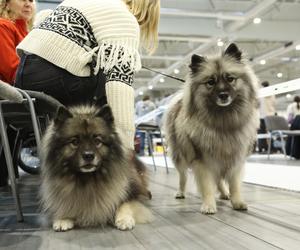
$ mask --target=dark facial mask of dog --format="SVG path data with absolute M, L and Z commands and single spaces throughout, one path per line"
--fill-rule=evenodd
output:
M 121 144 L 115 130 L 112 113 L 110 107 L 107 105 L 99 109 L 94 106 L 81 106 L 68 109 L 64 107 L 60 107 L 54 120 L 54 133 L 55 140 L 52 140 L 55 150 L 51 152 L 49 156 L 62 164 L 57 164 L 63 169 L 57 169 L 57 171 L 61 173 L 70 172 L 91 173 L 99 170 L 101 171 L 105 171 L 105 162 L 111 160 L 112 155 L 121 153 Z
M 217 109 L 218 111 L 230 108 L 234 102 L 244 102 L 253 98 L 254 94 L 251 77 L 248 73 L 245 65 L 242 60 L 242 53 L 235 44 L 230 44 L 221 57 L 207 58 L 197 55 L 192 55 L 190 67 L 191 71 L 190 77 L 191 79 L 191 94 L 194 104 L 199 105 L 208 109 Z

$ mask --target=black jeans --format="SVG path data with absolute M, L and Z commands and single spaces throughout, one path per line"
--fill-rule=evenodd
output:
M 99 95 L 98 90 L 99 92 L 99 85 L 103 85 L 100 91 L 104 90 L 106 76 L 100 71 L 97 76 L 81 77 L 76 76 L 65 70 L 56 66 L 55 65 L 36 55 L 32 54 L 28 55 L 24 54 L 21 58 L 20 64 L 17 71 L 15 86 L 22 89 L 27 90 L 41 91 L 55 98 L 63 104 L 68 105 L 90 103 L 93 99 L 93 97 Z

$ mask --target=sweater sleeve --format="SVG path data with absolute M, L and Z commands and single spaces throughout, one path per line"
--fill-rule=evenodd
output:
M 132 87 L 123 83 L 115 81 L 109 81 L 106 85 L 106 90 L 107 100 L 112 110 L 115 120 L 116 126 L 120 134 L 121 139 L 126 147 L 132 149 L 134 148 L 134 134 L 135 130 L 134 123 L 134 91 Z
M 16 39 L 16 31 L 14 31 L 13 27 L 9 27 L 9 25 L 2 23 L 0 23 L 0 39 L 1 43 L 0 50 L 0 57 L 1 61 L 0 66 L 0 79 L 11 84 L 12 84 L 14 80 L 17 67 L 19 63 L 19 59 L 16 52 L 16 48 L 17 44 Z
M 134 72 L 130 69 L 129 64 L 125 65 L 120 63 L 114 67 L 107 73 L 106 84 L 106 92 L 108 104 L 111 106 L 115 120 L 116 126 L 120 133 L 121 138 L 125 146 L 131 149 L 135 148 L 134 147 L 134 134 L 135 130 L 134 123 L 134 91 L 132 87 L 133 76 Z

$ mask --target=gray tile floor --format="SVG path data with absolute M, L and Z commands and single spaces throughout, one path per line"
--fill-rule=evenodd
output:
M 147 204 L 153 212 L 155 218 L 152 223 L 144 225 L 137 225 L 134 230 L 123 232 L 111 227 L 86 229 L 79 229 L 62 233 L 53 232 L 46 224 L 39 212 L 37 195 L 39 184 L 39 177 L 24 175 L 20 181 L 21 197 L 25 218 L 25 223 L 17 223 L 14 212 L 14 205 L 9 188 L 0 188 L 0 249 L 15 249 L 29 250 L 40 249 L 44 250 L 77 249 L 150 249 L 160 250 L 167 249 L 253 249 L 257 250 L 274 249 L 300 249 L 300 193 L 286 191 L 245 184 L 243 190 L 244 195 L 249 207 L 248 212 L 239 212 L 232 210 L 229 202 L 218 200 L 218 213 L 214 215 L 202 215 L 199 211 L 201 200 L 197 194 L 192 176 L 189 179 L 187 196 L 185 200 L 175 200 L 173 196 L 177 187 L 177 175 L 175 170 L 171 169 L 170 173 L 166 174 L 164 168 L 159 168 L 157 172 L 151 172 L 151 183 L 150 188 L 154 198 Z

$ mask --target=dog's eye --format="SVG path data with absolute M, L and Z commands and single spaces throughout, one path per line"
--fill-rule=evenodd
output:
M 206 82 L 207 86 L 211 87 L 215 85 L 215 79 L 212 78 L 210 79 Z
M 70 142 L 73 146 L 77 147 L 79 144 L 79 139 L 77 138 L 72 138 Z
M 229 83 L 233 82 L 236 78 L 232 77 L 234 76 L 226 75 L 226 81 Z
M 102 144 L 102 140 L 100 136 L 96 136 L 94 139 L 94 142 L 97 147 L 101 146 Z

